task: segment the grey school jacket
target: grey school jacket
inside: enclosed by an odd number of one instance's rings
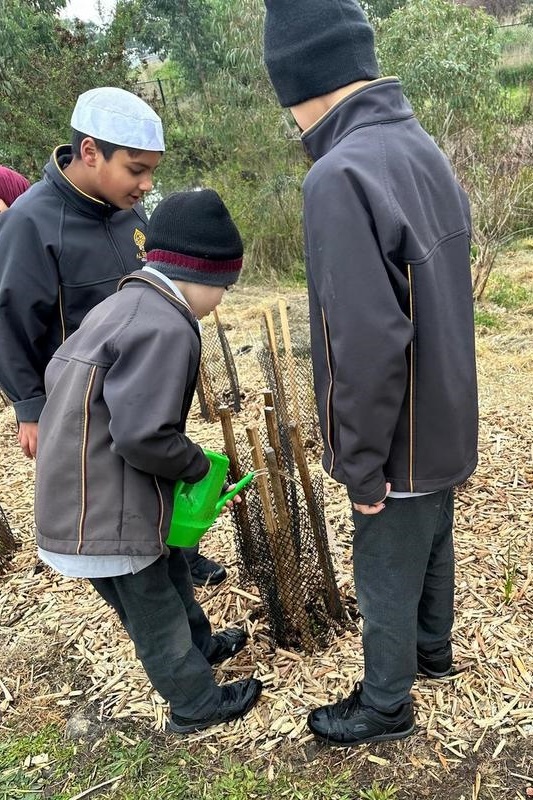
[[[372,82],[344,99],[301,137],[314,162],[304,182],[304,217],[314,379],[324,446],[323,466],[336,480],[346,485],[352,502],[374,504],[384,498],[386,481],[400,492],[432,492],[463,482],[477,466],[477,398],[470,260],[470,216],[467,198],[455,179],[447,159],[417,121],[397,79],[387,78]]]
[[[145,259],[144,247],[147,218],[140,203],[130,210],[122,210],[85,194],[70,182],[62,170],[72,159],[71,147],[66,145],[56,148],[44,170],[44,176],[17,200],[9,210],[0,215],[0,385],[13,402],[17,418],[21,422],[37,421],[45,402],[44,373],[52,354],[78,326],[88,311],[115,291],[119,281],[124,275],[141,268]]]
[[[197,322],[188,308],[155,276],[138,271],[120,281],[119,291],[97,306],[52,357],[45,376],[47,400],[40,418],[35,493],[35,520],[38,545],[48,551],[67,554],[152,556],[163,551],[172,512],[174,483],[179,479],[193,483],[203,478],[210,466],[201,448],[185,435],[185,425],[195,389],[200,356],[200,340]]]

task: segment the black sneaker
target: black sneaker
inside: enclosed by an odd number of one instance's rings
[[[226,569],[221,565],[214,561],[198,554],[195,560],[189,564],[193,585],[197,587],[202,587],[208,585],[217,585],[221,583],[226,579],[227,575]]]
[[[331,705],[320,707],[309,714],[307,722],[309,728],[317,738],[331,745],[342,746],[351,746],[369,742],[399,739],[409,736],[415,729],[413,708],[411,702],[404,703],[396,712],[389,714],[361,704],[360,697],[362,685],[358,682],[351,695],[346,699]]]
[[[171,731],[181,734],[185,734],[197,731],[242,717],[255,705],[262,691],[262,684],[260,680],[253,679],[243,680],[221,686],[222,696],[217,708],[210,716],[199,719],[188,719],[172,714],[168,721],[168,726]]]
[[[452,673],[452,647],[449,640],[445,646],[436,650],[430,652],[417,649],[417,657],[418,671],[429,678],[437,679],[445,677]]]
[[[229,628],[225,630],[215,634],[211,637],[212,649],[210,653],[206,658],[208,662],[212,665],[218,664],[229,658],[234,656],[244,648],[248,637],[246,632],[239,628]]]

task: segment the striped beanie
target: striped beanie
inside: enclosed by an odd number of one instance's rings
[[[171,279],[214,286],[226,286],[237,282],[242,266],[243,246],[239,232],[220,196],[211,188],[202,190],[172,193],[160,202],[151,215],[148,226],[145,246],[147,263]]]

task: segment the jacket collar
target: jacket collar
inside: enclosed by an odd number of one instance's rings
[[[142,283],[150,285],[177,308],[190,323],[200,338],[200,331],[198,322],[193,312],[187,303],[179,298],[158,276],[143,270],[137,270],[132,273],[125,276],[118,282],[118,291],[122,290],[127,284],[135,284]]]
[[[316,161],[332,149],[346,136],[358,128],[410,118],[414,116],[414,112],[402,92],[400,81],[396,78],[383,78],[371,82],[344,98],[334,106],[312,126],[302,133],[301,140],[312,159]]]
[[[65,174],[63,170],[72,160],[72,149],[70,145],[60,145],[54,151],[44,169],[44,180],[53,185],[66,202],[80,213],[99,218],[107,218],[120,210],[115,206],[88,195],[73,184]]]

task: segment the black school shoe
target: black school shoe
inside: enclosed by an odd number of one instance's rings
[[[262,691],[262,684],[260,680],[253,679],[243,680],[221,686],[222,696],[217,709],[208,717],[197,719],[186,719],[172,714],[168,721],[168,728],[175,733],[184,734],[195,732],[242,717],[255,705]]]
[[[226,579],[227,575],[226,569],[221,565],[214,561],[198,554],[193,563],[189,564],[193,586],[202,587],[206,585],[217,585],[221,583]]]
[[[234,656],[244,648],[248,637],[246,632],[239,628],[229,628],[225,630],[215,634],[211,637],[212,647],[210,654],[206,657],[208,662],[212,665],[218,664],[229,658]]]
[[[445,677],[452,673],[452,647],[449,640],[445,646],[434,651],[429,652],[417,649],[417,657],[418,671],[429,678],[437,679]]]
[[[363,686],[357,682],[355,689],[348,698],[334,704],[321,707],[308,714],[307,725],[316,737],[330,745],[341,746],[352,746],[370,742],[399,739],[409,736],[415,729],[413,708],[411,702],[405,703],[395,713],[389,714],[361,704],[360,696]]]

